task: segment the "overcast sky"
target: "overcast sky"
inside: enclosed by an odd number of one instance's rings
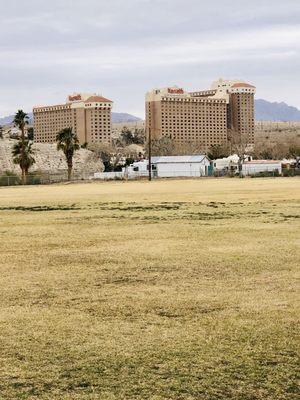
[[[207,89],[216,78],[241,78],[257,86],[257,97],[273,101],[283,101],[300,108],[300,0],[119,0],[0,0],[1,9],[0,20],[1,33],[0,38],[0,116],[14,113],[18,107],[30,112],[33,105],[63,103],[67,95],[76,91],[100,93],[114,101],[114,110],[144,117],[144,93],[154,87],[162,87],[176,84],[190,90]]]

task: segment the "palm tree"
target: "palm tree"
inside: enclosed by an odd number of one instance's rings
[[[29,169],[35,162],[35,160],[33,156],[34,152],[32,148],[33,143],[26,139],[22,140],[22,138],[21,138],[14,144],[12,152],[13,157],[13,161],[14,163],[19,165],[22,171],[22,185],[26,184],[26,180]]]
[[[68,178],[69,182],[71,179],[73,164],[73,158],[75,151],[79,150],[80,149],[79,142],[77,135],[73,133],[71,126],[70,128],[65,128],[63,129],[59,132],[58,133],[56,137],[57,145],[57,149],[63,151],[65,155],[67,163],[68,169]]]
[[[14,145],[12,154],[14,158],[14,163],[19,164],[22,172],[22,184],[26,184],[26,175],[30,166],[36,161],[30,161],[30,165],[27,167],[29,160],[30,157],[34,160],[31,155],[33,152],[31,148],[31,144],[29,142],[25,137],[25,128],[28,123],[29,118],[27,114],[22,110],[18,110],[14,118],[13,122],[15,126],[19,128],[21,132],[21,136],[18,140],[18,142]],[[26,173],[26,168],[27,168],[27,172]]]
[[[28,126],[29,120],[29,116],[22,110],[18,110],[18,111],[15,115],[13,122],[16,127],[18,127],[21,131],[21,138],[25,138],[25,128],[27,124]]]
[[[34,129],[33,127],[29,127],[27,130],[27,136],[28,140],[29,140],[33,141],[34,139]]]

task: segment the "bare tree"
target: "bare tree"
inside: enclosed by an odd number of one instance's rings
[[[175,154],[178,155],[185,155],[202,154],[206,152],[204,147],[195,141],[186,141],[186,142],[178,144],[177,143],[174,145],[175,149]]]
[[[208,151],[208,157],[213,160],[220,158],[228,157],[230,154],[230,149],[228,144],[227,143],[225,144],[216,144],[211,146]]]
[[[126,163],[126,154],[125,149],[115,147],[108,143],[92,143],[87,146],[87,148],[95,153],[102,161],[104,165],[105,172],[121,170]]]
[[[292,157],[295,158],[298,154],[296,149],[300,149],[300,133],[287,131],[282,133],[278,134],[274,132],[269,133],[268,136],[257,134],[255,138],[254,154],[257,159],[280,159]]]
[[[175,147],[175,145],[171,138],[167,137],[162,137],[158,139],[151,139],[151,143],[152,155],[155,156],[167,156],[174,155]],[[147,155],[148,157],[148,152],[149,146],[147,142],[146,147],[147,151]]]
[[[124,126],[121,132],[120,137],[116,139],[116,145],[119,147],[124,147],[131,145],[131,144],[144,145],[146,140],[145,134],[145,130],[141,128],[136,128],[133,130]]]
[[[202,145],[194,141],[187,141],[183,143],[178,143],[173,140],[170,137],[164,136],[158,139],[152,139],[151,142],[152,154],[155,156],[162,156],[181,155],[185,155],[202,154],[206,152]],[[148,143],[146,147],[148,150]]]
[[[249,138],[248,134],[239,132],[231,128],[228,132],[228,138],[230,146],[231,152],[237,154],[239,158],[238,163],[238,167],[239,177],[243,177],[242,168],[243,170],[243,164],[246,158],[246,154],[250,152],[249,139]]]

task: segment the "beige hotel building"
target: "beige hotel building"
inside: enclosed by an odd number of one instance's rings
[[[178,144],[190,143],[194,143],[201,147],[205,152],[213,145],[222,144],[228,142],[228,133],[230,129],[248,137],[249,145],[254,144],[254,101],[255,87],[245,82],[239,81],[231,81],[220,79],[213,83],[211,89],[203,91],[191,92],[187,92],[183,89],[176,87],[172,87],[160,89],[154,89],[146,94],[146,131],[147,135],[151,134],[151,138],[155,139],[163,137],[168,137]]]
[[[105,142],[108,143],[111,141],[111,111],[113,103],[112,101],[96,94],[77,93],[69,96],[65,104],[48,106],[33,107],[34,123],[34,136],[36,142],[51,143],[56,142],[56,136],[59,131],[65,128],[72,127],[73,132],[77,134],[80,144],[87,143]]]

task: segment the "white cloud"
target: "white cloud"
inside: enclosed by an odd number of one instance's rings
[[[122,68],[129,69],[133,67],[173,66],[192,63],[203,64],[208,64],[212,62],[226,62],[226,60],[253,60],[270,58],[277,59],[300,56],[300,25],[298,26],[291,26],[288,30],[284,27],[273,27],[269,29],[259,29],[240,33],[237,41],[236,35],[232,33],[225,35],[220,39],[216,37],[209,40],[203,40],[200,35],[193,35],[192,37],[179,40],[175,43],[171,40],[169,42],[165,41],[160,45],[155,42],[151,45],[143,46],[139,43],[133,46],[128,46],[123,44],[112,46],[101,44],[97,46],[84,48],[60,48],[40,50],[32,49],[21,55],[13,50],[5,50],[0,52],[0,65],[7,65],[7,62],[20,65],[25,68],[39,68],[49,66],[54,68],[74,66],[74,68],[82,68],[87,71],[98,69],[105,70]]]
[[[287,0],[283,3],[278,0],[256,0],[242,2],[235,0],[217,0],[211,5],[198,0],[121,0],[88,0],[84,2],[77,0],[54,0],[50,3],[37,0],[27,0],[21,15],[18,11],[19,0],[10,0],[3,9],[0,19],[2,34],[0,40],[0,83],[6,102],[0,105],[0,114],[16,109],[21,101],[26,109],[39,102],[57,102],[65,98],[66,92],[81,88],[102,92],[116,101],[116,107],[124,111],[137,110],[138,114],[143,114],[143,93],[154,85],[165,85],[176,82],[198,88],[200,83],[209,87],[210,80],[225,74],[247,79],[256,84],[264,95],[276,96],[274,83],[285,78],[285,91],[279,92],[277,100],[291,101],[300,107],[300,100],[295,94],[300,90],[298,72],[300,61],[300,1]]]

